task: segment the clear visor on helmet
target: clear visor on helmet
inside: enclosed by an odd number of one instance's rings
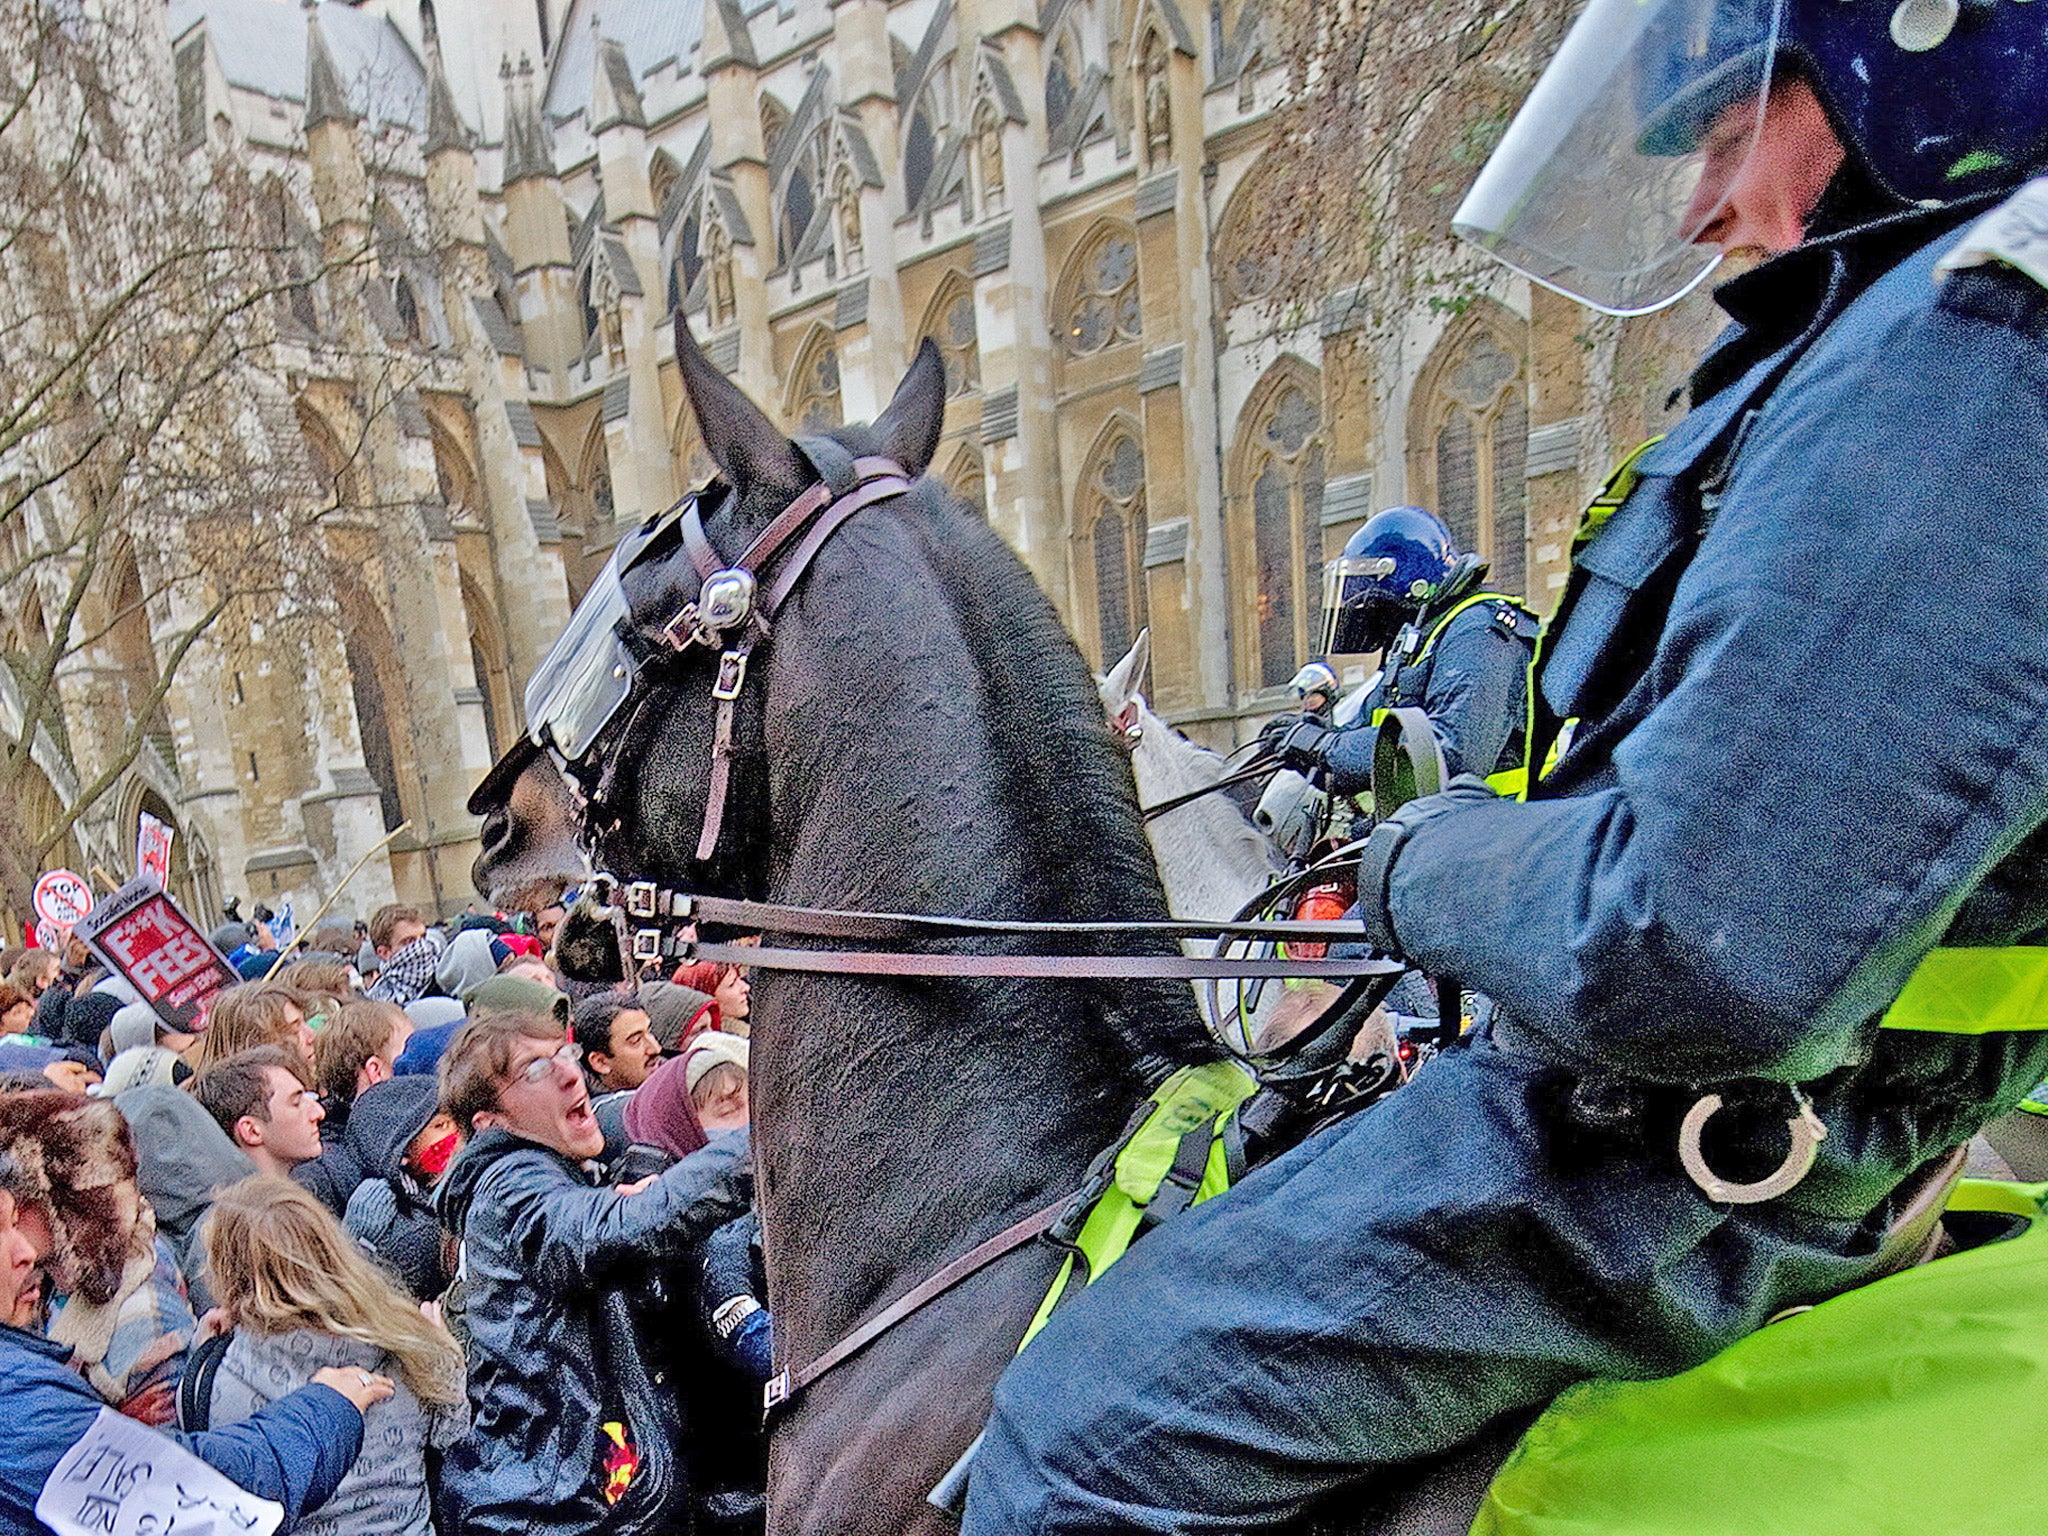
[[[1375,632],[1381,627],[1376,614],[1362,613],[1363,607],[1397,606],[1397,599],[1378,584],[1394,575],[1397,565],[1391,556],[1339,556],[1325,564],[1322,608],[1323,620],[1322,649],[1325,654],[1361,654],[1362,632]],[[1364,650],[1378,649],[1372,645],[1365,645]]]
[[[1731,186],[1757,145],[1785,0],[1590,0],[1453,218],[1453,229],[1525,276],[1611,314],[1639,314],[1662,308],[1696,287],[1720,261],[1719,249],[1694,243],[1726,205]]]
[[[620,576],[618,551],[587,590],[568,626],[531,677],[524,697],[530,738],[539,746],[551,746],[571,763],[582,757],[631,693],[635,666],[615,627],[630,612]]]
[[[1325,563],[1322,607],[1325,614],[1332,614],[1343,605],[1347,597],[1357,597],[1358,589],[1352,583],[1379,581],[1394,575],[1397,563],[1389,556],[1374,556],[1362,557],[1340,556]]]

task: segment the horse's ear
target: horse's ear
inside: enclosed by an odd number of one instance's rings
[[[1136,699],[1142,688],[1143,679],[1149,662],[1149,628],[1142,630],[1129,651],[1119,660],[1102,681],[1100,689],[1106,706],[1111,713]]]
[[[686,395],[699,425],[708,452],[728,483],[745,496],[757,487],[791,497],[813,478],[799,453],[752,400],[712,363],[695,341],[680,307],[674,320],[677,357]]]
[[[878,450],[902,465],[913,478],[923,475],[936,451],[942,429],[946,394],[944,362],[936,345],[929,336],[922,341],[910,367],[886,410],[872,425]]]

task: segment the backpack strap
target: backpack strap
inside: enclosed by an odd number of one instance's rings
[[[232,1333],[223,1333],[204,1339],[190,1350],[178,1390],[177,1411],[179,1426],[186,1433],[202,1432],[210,1428],[211,1402],[214,1382],[233,1337]]]

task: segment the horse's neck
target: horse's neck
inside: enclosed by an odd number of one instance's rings
[[[946,1258],[1071,1187],[1139,1095],[1129,1052],[1103,1025],[1104,1008],[1129,1006],[1107,989],[1053,982],[901,982],[775,974],[756,993],[755,1110],[780,1336],[792,1360],[813,1357],[880,1299],[935,1271]],[[807,590],[800,619],[784,619],[771,694],[768,754],[774,776],[771,899],[803,905],[1018,917],[1152,914],[1161,904],[1156,882],[1145,890],[1142,841],[1125,837],[1138,856],[1069,845],[1103,806],[1046,803],[1018,791],[1017,775],[1040,770],[1018,760],[1017,730],[1040,733],[1040,752],[1080,754],[1057,774],[1084,796],[1112,783],[1085,752],[1112,752],[1098,718],[1092,737],[1062,721],[994,718],[1017,703],[980,672],[960,621],[872,550],[861,593],[837,593],[829,575]]]
[[[1245,819],[1226,792],[1203,796],[1148,823],[1147,831],[1171,910],[1176,917],[1218,919],[1234,916],[1251,898],[1270,884],[1282,866],[1270,841]],[[1148,806],[1216,784],[1226,775],[1225,759],[1181,736],[1146,707],[1139,716],[1140,734],[1131,759],[1141,802]]]

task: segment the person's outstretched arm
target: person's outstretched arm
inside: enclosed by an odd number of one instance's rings
[[[507,1206],[507,1227],[518,1251],[535,1255],[533,1278],[537,1285],[576,1289],[618,1264],[678,1256],[748,1208],[752,1195],[752,1168],[749,1143],[744,1131],[721,1137],[676,1163],[635,1193],[563,1182],[535,1158],[511,1161],[493,1182],[493,1195]]]

